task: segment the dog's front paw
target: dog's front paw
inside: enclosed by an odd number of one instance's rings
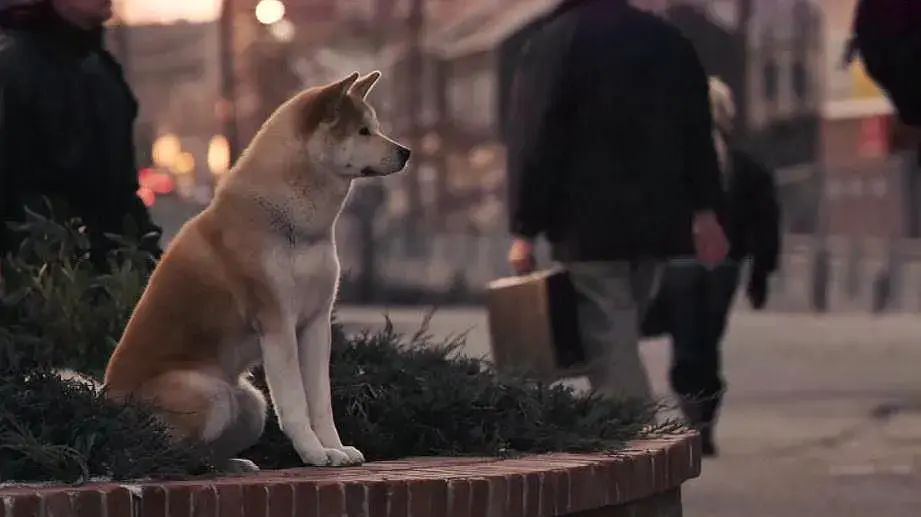
[[[315,466],[342,466],[353,465],[348,455],[344,452],[337,449],[325,448],[305,451],[300,453],[301,459],[305,464]]]
[[[325,449],[325,451],[328,456],[330,461],[329,464],[331,466],[350,466],[356,464],[351,461],[349,455],[345,451],[338,449]]]
[[[348,446],[344,446],[339,450],[348,456],[349,461],[349,465],[362,465],[365,461],[365,457],[361,451],[354,447]]]

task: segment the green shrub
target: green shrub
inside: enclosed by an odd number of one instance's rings
[[[79,381],[63,380],[57,375],[41,368],[27,371],[5,372],[0,377],[0,480],[73,482],[95,477],[126,479],[146,477],[173,477],[212,472],[207,455],[192,444],[172,444],[162,426],[149,413],[140,407],[112,403],[97,394],[93,386]]]
[[[424,332],[408,338],[395,334],[389,325],[383,331],[346,338],[341,332],[335,332],[331,372],[335,418],[343,441],[361,449],[371,461],[413,456],[444,455],[502,455],[528,452],[616,450],[626,441],[643,435],[671,432],[680,428],[675,422],[656,423],[657,407],[653,405],[607,400],[592,394],[581,394],[561,385],[551,385],[522,378],[500,378],[483,361],[459,357],[456,352],[464,345],[461,337],[436,343]],[[278,427],[272,414],[262,441],[243,455],[264,467],[278,468],[298,466],[299,459]]]
[[[89,387],[51,375],[49,368],[69,368],[99,376],[146,282],[149,257],[125,238],[109,262],[110,273],[99,274],[88,260],[86,238],[77,221],[62,225],[32,213],[28,222],[18,228],[29,235],[16,255],[3,259],[4,292],[0,299],[0,480],[51,480],[72,481],[97,476],[119,479],[196,474],[212,471],[205,456],[194,445],[168,443],[164,429],[142,408],[109,403]],[[463,338],[435,341],[424,332],[408,337],[397,335],[389,325],[381,332],[347,337],[335,326],[331,371],[335,415],[343,441],[361,448],[371,460],[423,455],[502,455],[528,452],[610,450],[642,434],[678,429],[674,424],[655,425],[656,408],[576,393],[565,387],[518,378],[500,378],[483,362],[458,356]],[[265,468],[297,466],[300,461],[270,414],[262,441],[244,454]]]
[[[89,260],[89,241],[78,219],[62,224],[30,210],[27,222],[11,226],[25,237],[16,254],[2,258],[3,283],[0,292],[0,369],[21,368],[31,365],[54,366],[100,375],[147,281],[151,256],[137,247],[137,238],[111,236],[120,246],[109,258],[108,272],[101,274]]]

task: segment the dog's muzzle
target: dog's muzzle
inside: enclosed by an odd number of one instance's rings
[[[366,177],[385,176],[402,171],[406,166],[410,158],[412,153],[410,149],[400,146],[397,148],[397,160],[393,169],[386,172],[383,172],[375,168],[367,167],[361,170],[361,176]]]
[[[401,169],[406,166],[410,158],[412,153],[410,149],[401,146],[398,151],[401,160],[402,166],[401,164]]]

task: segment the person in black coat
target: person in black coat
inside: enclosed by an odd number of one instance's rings
[[[672,364],[670,374],[671,386],[678,396],[686,419],[701,431],[704,454],[716,455],[713,432],[725,385],[722,376],[720,345],[725,331],[729,312],[740,281],[740,266],[747,260],[751,260],[751,272],[746,291],[753,308],[762,309],[768,298],[768,276],[777,269],[780,246],[780,225],[776,189],[772,174],[748,155],[734,148],[732,138],[735,109],[731,91],[722,81],[713,78],[710,83],[711,100],[716,126],[713,139],[719,155],[727,202],[720,216],[729,237],[730,251],[728,259],[713,268],[690,257],[677,258],[669,262],[661,289],[645,319],[643,331],[645,335],[670,334],[673,342]]]
[[[159,229],[153,224],[146,208],[136,194],[138,186],[132,131],[138,107],[119,65],[103,47],[103,24],[112,14],[110,0],[0,0],[0,222],[0,255],[14,251],[19,239],[6,228],[8,222],[23,220],[25,207],[45,214],[45,199],[49,199],[56,219],[79,217],[86,225],[91,244],[91,257],[98,266],[104,267],[107,252],[116,246],[103,235],[109,233],[122,234],[128,217],[142,236],[147,235],[141,245],[151,253],[158,254]]]
[[[630,6],[625,0],[567,0],[508,40],[523,50],[500,48],[501,71],[515,70],[503,126],[508,151],[512,244],[508,258],[515,271],[522,275],[535,269],[533,246],[537,236],[545,236],[552,245],[554,259],[565,264],[579,297],[579,319],[593,387],[605,395],[647,399],[652,396],[637,350],[639,317],[654,285],[660,262],[670,257],[696,253],[704,262],[717,263],[725,257],[726,241],[715,215],[722,199],[716,155],[712,144],[707,78],[691,43],[663,20]]]
[[[845,57],[847,63],[859,55],[863,60],[869,74],[886,92],[895,107],[901,121],[910,126],[921,127],[921,2],[901,0],[860,0],[855,8],[852,35]]]

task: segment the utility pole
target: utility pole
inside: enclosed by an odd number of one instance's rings
[[[735,92],[737,97],[741,102],[737,103],[738,112],[736,118],[737,123],[741,122],[742,133],[746,135],[749,133],[749,107],[751,95],[749,91],[749,75],[746,70],[750,55],[749,44],[752,32],[752,25],[753,11],[752,0],[739,0],[739,14],[737,32],[737,51],[741,53],[740,63],[743,64],[743,69],[739,76],[739,91]]]
[[[223,133],[229,144],[230,156],[230,164],[235,163],[240,151],[237,121],[236,99],[235,52],[234,24],[235,6],[235,0],[222,0],[222,9],[219,24],[219,38],[221,78],[221,105],[220,114]]]
[[[830,310],[829,289],[831,281],[830,255],[828,238],[830,229],[830,200],[828,195],[829,177],[830,171],[820,147],[815,152],[813,181],[816,191],[816,206],[813,241],[812,260],[811,304],[814,311],[818,313],[826,313]],[[821,147],[821,138],[816,141]]]
[[[374,181],[362,186],[354,196],[353,203],[358,221],[361,271],[358,280],[358,296],[361,302],[372,303],[376,301],[378,282],[377,257],[377,242],[375,238],[375,221],[385,199],[385,193],[383,185],[378,181]],[[376,7],[373,16],[373,28],[370,32],[370,47],[374,53],[384,47],[387,39],[387,32],[390,22],[393,5],[393,0],[377,0]]]
[[[425,11],[424,0],[413,0],[407,21],[409,50],[407,57],[407,87],[404,108],[408,110],[408,138],[411,148],[416,149],[416,156],[421,156],[420,150],[422,138],[422,130],[420,116],[422,91],[421,84],[423,73],[422,32],[424,23]],[[417,161],[407,172],[409,211],[406,223],[406,229],[411,251],[417,250],[419,245],[419,220],[422,215],[422,206],[419,175],[419,162]]]

